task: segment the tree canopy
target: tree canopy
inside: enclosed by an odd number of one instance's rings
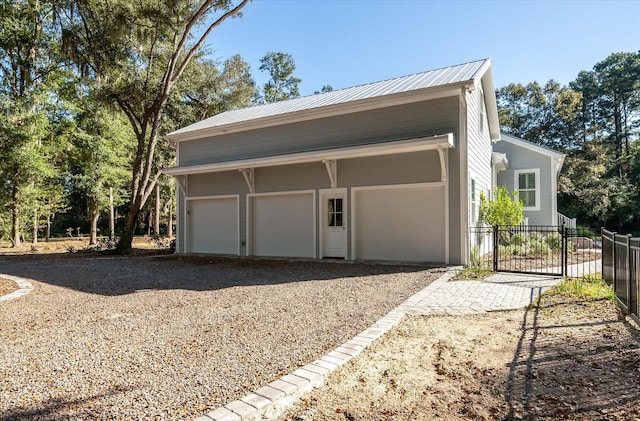
[[[595,64],[591,71],[581,71],[568,86],[563,86],[552,80],[542,86],[535,81],[526,85],[511,84],[497,90],[500,123],[503,131],[558,150],[567,154],[566,162],[559,181],[558,209],[569,216],[578,218],[578,222],[585,225],[635,229],[640,225],[640,148],[638,142],[640,135],[640,52],[628,53],[615,53]]]

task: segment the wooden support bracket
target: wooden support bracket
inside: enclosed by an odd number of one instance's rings
[[[322,162],[324,163],[330,180],[331,186],[331,188],[336,188],[337,186],[337,161],[335,160],[323,160]]]
[[[248,186],[249,190],[250,193],[254,193],[255,189],[255,173],[254,168],[244,169],[246,168],[244,168],[239,170],[242,174]]]

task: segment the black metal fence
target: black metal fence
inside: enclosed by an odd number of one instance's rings
[[[512,272],[577,277],[601,272],[601,249],[602,241],[599,229],[581,228],[569,228],[565,226],[543,226],[521,225],[516,226],[472,227],[470,234],[470,264],[498,272]]]
[[[633,314],[637,317],[640,317],[640,238],[634,238],[630,235],[624,235],[609,231],[603,228],[602,231],[602,271],[603,279],[610,285],[612,285],[617,297],[629,313]]]

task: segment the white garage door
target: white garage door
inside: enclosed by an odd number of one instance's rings
[[[238,243],[238,198],[222,198],[190,200],[189,231],[188,251],[196,253],[237,254],[239,250]]]
[[[432,187],[422,187],[354,190],[355,211],[354,218],[355,230],[354,250],[356,259],[435,262],[445,262],[445,198],[443,185]]]
[[[312,192],[279,195],[255,196],[251,198],[251,250],[253,255],[262,256],[310,257],[315,257],[314,216],[314,201]]]

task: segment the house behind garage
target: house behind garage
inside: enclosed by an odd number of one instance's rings
[[[164,170],[178,181],[177,252],[264,256],[431,262],[459,264],[467,261],[469,227],[476,223],[479,191],[490,192],[493,176],[492,143],[500,138],[490,60],[486,59],[398,78],[301,98],[226,112],[165,135],[177,147],[177,167]]]

